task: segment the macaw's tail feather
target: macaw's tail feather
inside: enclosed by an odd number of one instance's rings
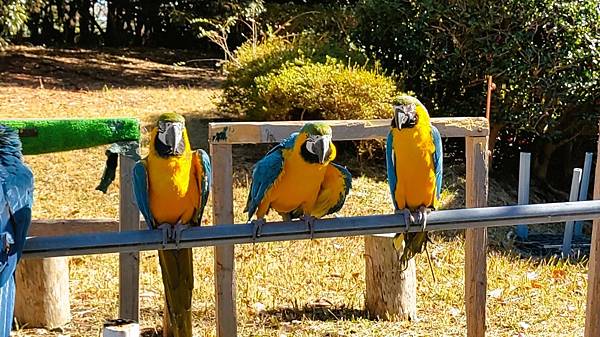
[[[15,297],[15,281],[13,276],[10,276],[7,281],[4,285],[0,286],[0,337],[9,337],[12,326]]]
[[[191,307],[193,284],[193,257],[191,248],[175,250],[164,250],[158,252],[166,298],[166,305],[168,309],[169,325],[162,328],[171,330],[168,336],[179,337],[192,337],[192,316]]]
[[[408,261],[418,254],[422,253],[426,249],[426,245],[430,240],[427,232],[416,232],[414,233],[400,233],[395,236],[393,240],[394,248],[398,251],[402,251],[400,258],[400,266],[403,271],[408,267]]]

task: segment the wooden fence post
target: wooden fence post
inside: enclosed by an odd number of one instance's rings
[[[365,236],[365,261],[366,275],[365,306],[371,317],[392,320],[412,320],[417,318],[416,311],[416,265],[414,259],[409,260],[406,270],[401,270],[399,261],[400,255],[393,246],[391,237],[381,236]]]
[[[235,273],[234,264],[234,245],[221,245],[214,248],[215,297],[216,303],[216,315],[217,337],[233,337],[237,336]],[[213,201],[213,220],[214,224],[229,224],[233,223],[233,194],[232,145],[210,144],[210,150],[212,163],[213,181],[212,195]]]
[[[465,299],[468,337],[480,337],[485,335],[486,323],[486,292],[487,282],[486,265],[487,231],[484,227],[477,229],[467,229],[465,235]],[[488,141],[487,137],[466,137],[466,145],[465,149],[466,159],[466,196],[465,203],[466,207],[487,207],[488,189],[488,152],[487,147]]]
[[[138,321],[139,317],[139,252],[119,253],[119,318]],[[135,162],[130,158],[123,155],[119,155],[120,193],[119,222],[119,231],[136,230],[140,229],[140,217],[138,208],[134,203],[134,197],[132,187],[132,172]]]
[[[18,263],[16,275],[16,291],[15,316],[21,325],[25,324],[29,327],[44,327],[50,329],[59,327],[69,322],[71,318],[69,296],[69,265],[67,256],[41,259],[23,259]]]
[[[588,284],[587,301],[585,327],[585,337],[595,337],[600,336],[600,218],[593,221],[590,254],[590,258],[588,264]],[[598,143],[598,148],[594,182],[594,199],[600,199],[600,137]]]

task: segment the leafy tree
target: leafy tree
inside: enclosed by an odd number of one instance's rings
[[[377,55],[385,66],[406,78],[406,88],[417,93],[434,114],[456,116],[483,115],[485,92],[484,84],[486,75],[493,75],[498,88],[494,97],[492,116],[492,136],[508,133],[514,137],[501,139],[500,143],[515,142],[535,152],[535,175],[545,180],[554,154],[564,145],[575,138],[587,134],[595,134],[599,114],[600,86],[600,3],[595,0],[516,0],[498,1],[486,0],[477,2],[462,0],[449,2],[429,1],[361,0],[356,9],[357,24],[353,36],[362,50]]]

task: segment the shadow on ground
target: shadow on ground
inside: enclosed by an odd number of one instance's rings
[[[0,53],[0,86],[18,86],[34,88],[49,88],[65,90],[104,90],[114,88],[127,88],[150,87],[161,88],[187,86],[191,87],[218,88],[223,78],[214,67],[214,62],[200,62],[208,56],[188,51],[172,50],[158,48],[150,50],[126,49],[48,49],[40,47],[30,47],[19,46],[8,48]],[[183,62],[186,62],[184,66],[177,66]],[[197,60],[193,62],[185,61]]]
[[[327,321],[354,320],[360,318],[367,319],[371,319],[367,311],[343,307],[344,306],[339,307],[306,305],[302,308],[295,308],[283,307],[267,311],[263,313],[269,317],[274,317],[283,322],[288,322],[305,319],[316,321]]]

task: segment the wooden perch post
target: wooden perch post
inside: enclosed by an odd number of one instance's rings
[[[139,315],[139,252],[119,253],[119,318],[138,321]],[[120,231],[133,230],[138,230],[140,227],[140,216],[138,208],[134,203],[134,199],[132,185],[132,175],[135,162],[126,156],[119,155],[120,165],[120,202],[119,215]]]
[[[17,267],[16,278],[16,293],[15,316],[20,325],[27,324],[28,327],[42,327],[51,329],[63,326],[70,321],[71,317],[69,301],[69,272],[68,257],[53,257],[55,258],[31,259],[25,259],[20,261]]]
[[[486,261],[487,245],[487,231],[484,227],[475,229],[467,229],[465,233],[465,301],[467,320],[467,337],[481,337],[485,335],[486,309],[487,267]],[[466,197],[465,201],[466,207],[487,207],[488,189],[488,152],[487,147],[488,141],[487,137],[467,137],[465,150],[466,158]]]
[[[416,265],[414,259],[409,260],[407,268],[402,270],[399,263],[400,255],[393,246],[391,237],[382,236],[365,236],[366,297],[365,306],[371,317],[392,320],[413,320],[417,318],[416,311],[416,289],[417,285],[416,272]]]
[[[588,281],[587,304],[585,326],[585,337],[595,337],[600,336],[600,219],[595,219],[593,222],[591,243],[590,252],[590,258],[588,264]],[[600,199],[600,159],[600,137],[598,143],[597,157],[594,182],[594,200]]]

